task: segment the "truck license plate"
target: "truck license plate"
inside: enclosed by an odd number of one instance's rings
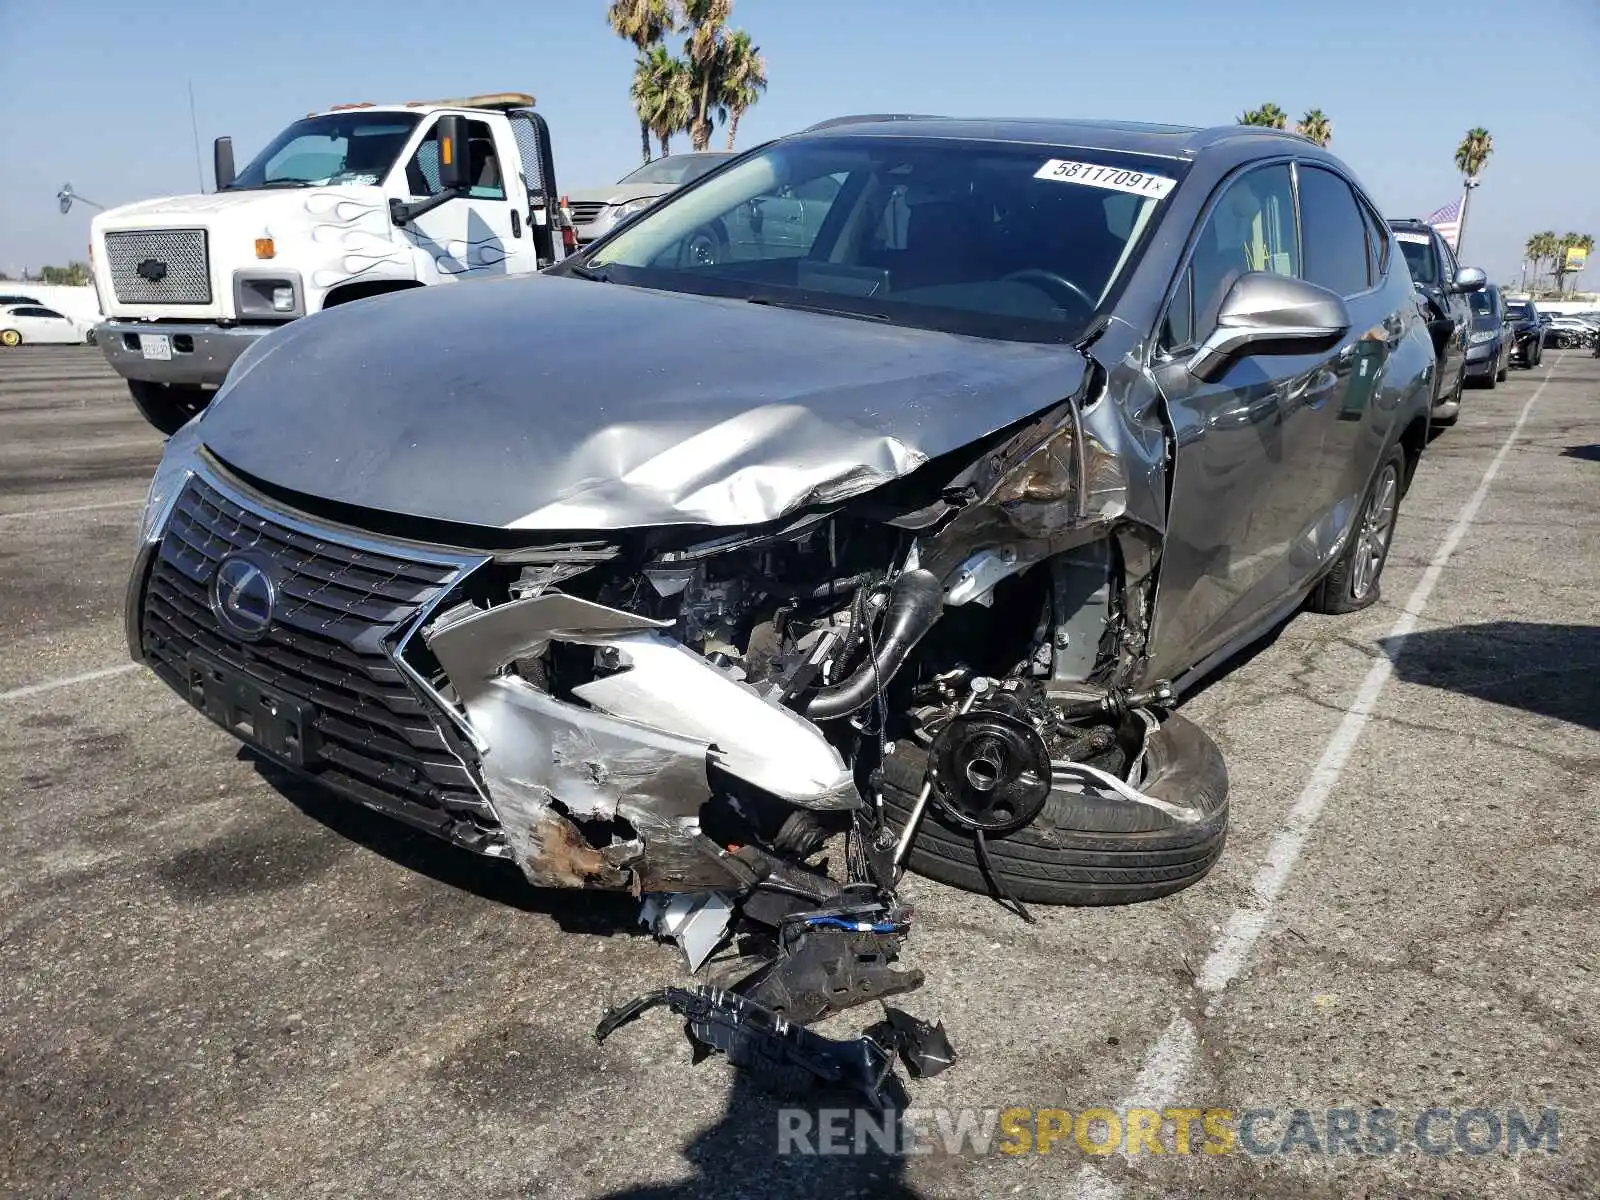
[[[139,338],[142,357],[148,360],[170,360],[172,356],[171,341],[169,335],[141,334]]]
[[[303,767],[317,759],[314,723],[317,713],[312,705],[271,688],[203,654],[191,653],[188,658],[189,699],[214,721],[239,738],[294,767]]]

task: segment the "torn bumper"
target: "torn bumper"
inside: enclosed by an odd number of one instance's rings
[[[802,809],[848,810],[861,804],[851,771],[818,728],[790,710],[779,707],[661,632],[664,624],[560,593],[519,599],[487,610],[453,610],[422,632],[453,688],[477,747],[481,779],[514,858],[531,881],[541,885],[628,888],[637,893],[746,887],[751,881],[750,867],[701,832],[701,812],[713,796],[718,771]],[[617,669],[573,690],[581,704],[560,700],[505,668],[514,662],[542,656],[554,641],[608,652]]]

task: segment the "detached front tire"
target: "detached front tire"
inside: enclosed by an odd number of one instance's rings
[[[174,434],[206,406],[212,393],[198,386],[163,384],[141,380],[127,380],[128,387],[136,408],[151,425],[167,436]]]
[[[1381,574],[1390,549],[1400,500],[1404,492],[1405,470],[1404,450],[1398,445],[1391,448],[1372,480],[1344,549],[1335,563],[1308,598],[1307,606],[1311,611],[1327,614],[1346,614],[1366,608],[1379,599]]]
[[[1228,779],[1221,753],[1209,736],[1182,716],[1173,714],[1148,736],[1145,777],[1137,784],[1142,792],[1190,813],[1195,819],[1185,822],[1158,808],[1057,783],[1038,818],[1017,832],[988,838],[987,847],[996,876],[1013,899],[1037,904],[1083,906],[1125,904],[1154,899],[1182,890],[1204,877],[1223,854],[1228,818]],[[916,873],[970,892],[992,895],[994,888],[980,865],[973,835],[950,824],[930,804],[912,844],[907,865]],[[904,741],[883,763],[881,792],[889,824],[903,830],[923,781],[927,752]]]

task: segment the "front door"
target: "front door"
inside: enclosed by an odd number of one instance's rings
[[[412,245],[418,259],[418,278],[430,282],[533,271],[534,253],[524,218],[529,204],[507,124],[498,120],[468,120],[469,191],[465,194],[413,219],[400,232]],[[437,117],[397,177],[399,191],[414,201],[440,194]]]
[[[1302,277],[1292,169],[1283,162],[1250,170],[1225,184],[1201,230],[1159,334],[1160,355],[1153,371],[1176,436],[1168,524],[1152,637],[1152,677],[1171,675],[1225,646],[1293,596],[1306,570],[1294,563],[1293,547],[1320,505],[1326,418],[1339,407],[1341,384],[1349,375],[1334,352],[1241,356],[1215,383],[1198,380],[1187,368],[1196,349],[1214,329],[1221,302],[1234,281],[1251,270]]]

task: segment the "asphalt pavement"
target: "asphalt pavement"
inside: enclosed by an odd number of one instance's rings
[[[679,1022],[657,1012],[596,1047],[589,1033],[607,1005],[683,977],[678,951],[644,936],[626,897],[532,890],[513,869],[433,842],[262,766],[127,658],[120,611],[139,505],[161,446],[92,347],[0,350],[0,955],[0,1194],[33,1197],[792,1197],[892,1196],[1592,1196],[1600,1192],[1600,849],[1594,831],[1600,807],[1600,361],[1569,352],[1466,398],[1459,424],[1435,439],[1405,500],[1380,604],[1354,617],[1299,616],[1184,705],[1222,746],[1232,778],[1232,834],[1219,868],[1190,890],[1156,903],[1105,910],[1039,910],[1031,927],[986,899],[912,879],[917,919],[907,958],[928,980],[903,1006],[946,1025],[960,1061],[939,1078],[910,1084],[913,1112],[889,1149],[837,1099],[779,1100],[717,1058],[694,1065]],[[821,1030],[851,1036],[874,1014],[856,1009]],[[989,1136],[988,1153],[952,1135],[962,1123]]]

